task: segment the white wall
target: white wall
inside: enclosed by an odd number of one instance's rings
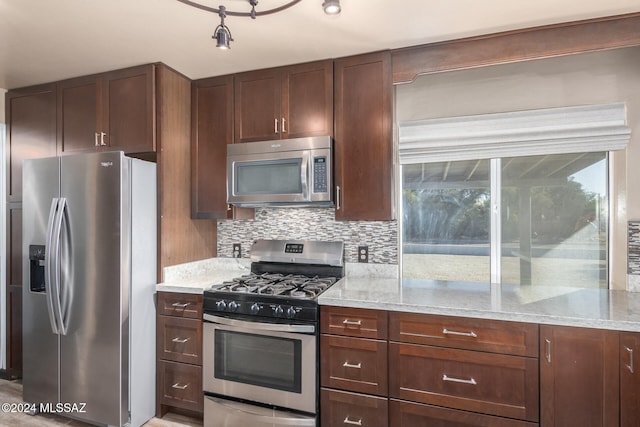
[[[400,121],[546,108],[616,102],[626,102],[628,123],[632,130],[632,136],[628,148],[623,152],[617,152],[612,156],[614,174],[611,212],[613,216],[612,231],[613,243],[611,248],[612,264],[612,289],[627,289],[627,221],[640,219],[640,188],[636,183],[640,182],[640,169],[635,164],[640,156],[640,47],[532,61],[423,76],[410,84],[396,86],[396,121]]]

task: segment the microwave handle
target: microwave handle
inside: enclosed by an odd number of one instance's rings
[[[301,180],[302,192],[304,200],[311,200],[309,189],[309,185],[310,171],[309,166],[311,155],[312,155],[310,151],[306,151],[304,156],[302,156],[301,172]]]

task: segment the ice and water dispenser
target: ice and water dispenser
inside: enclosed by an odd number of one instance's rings
[[[45,274],[44,270],[45,260],[45,245],[29,245],[30,285],[30,290],[33,292],[45,292]]]

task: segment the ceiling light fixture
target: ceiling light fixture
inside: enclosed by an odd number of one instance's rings
[[[288,9],[303,0],[295,0],[289,1],[281,6],[272,9],[260,11],[256,11],[255,7],[257,6],[259,0],[247,0],[251,6],[251,12],[238,12],[228,11],[225,6],[220,5],[217,9],[203,5],[194,1],[188,0],[176,0],[180,2],[196,8],[217,14],[220,18],[221,22],[215,29],[212,38],[216,40],[216,47],[223,49],[230,49],[230,42],[234,41],[231,35],[229,28],[225,25],[224,20],[228,16],[250,17],[255,20],[257,17],[276,13]],[[341,9],[339,0],[325,0],[322,5],[326,14],[334,15],[340,13]]]
[[[335,15],[340,13],[341,11],[340,1],[338,0],[325,0],[322,5],[323,8],[325,13],[329,15]]]

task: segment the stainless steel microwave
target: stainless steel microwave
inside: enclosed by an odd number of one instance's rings
[[[330,136],[323,136],[234,144],[227,145],[227,202],[242,207],[281,206],[333,206],[333,176],[332,141]]]

